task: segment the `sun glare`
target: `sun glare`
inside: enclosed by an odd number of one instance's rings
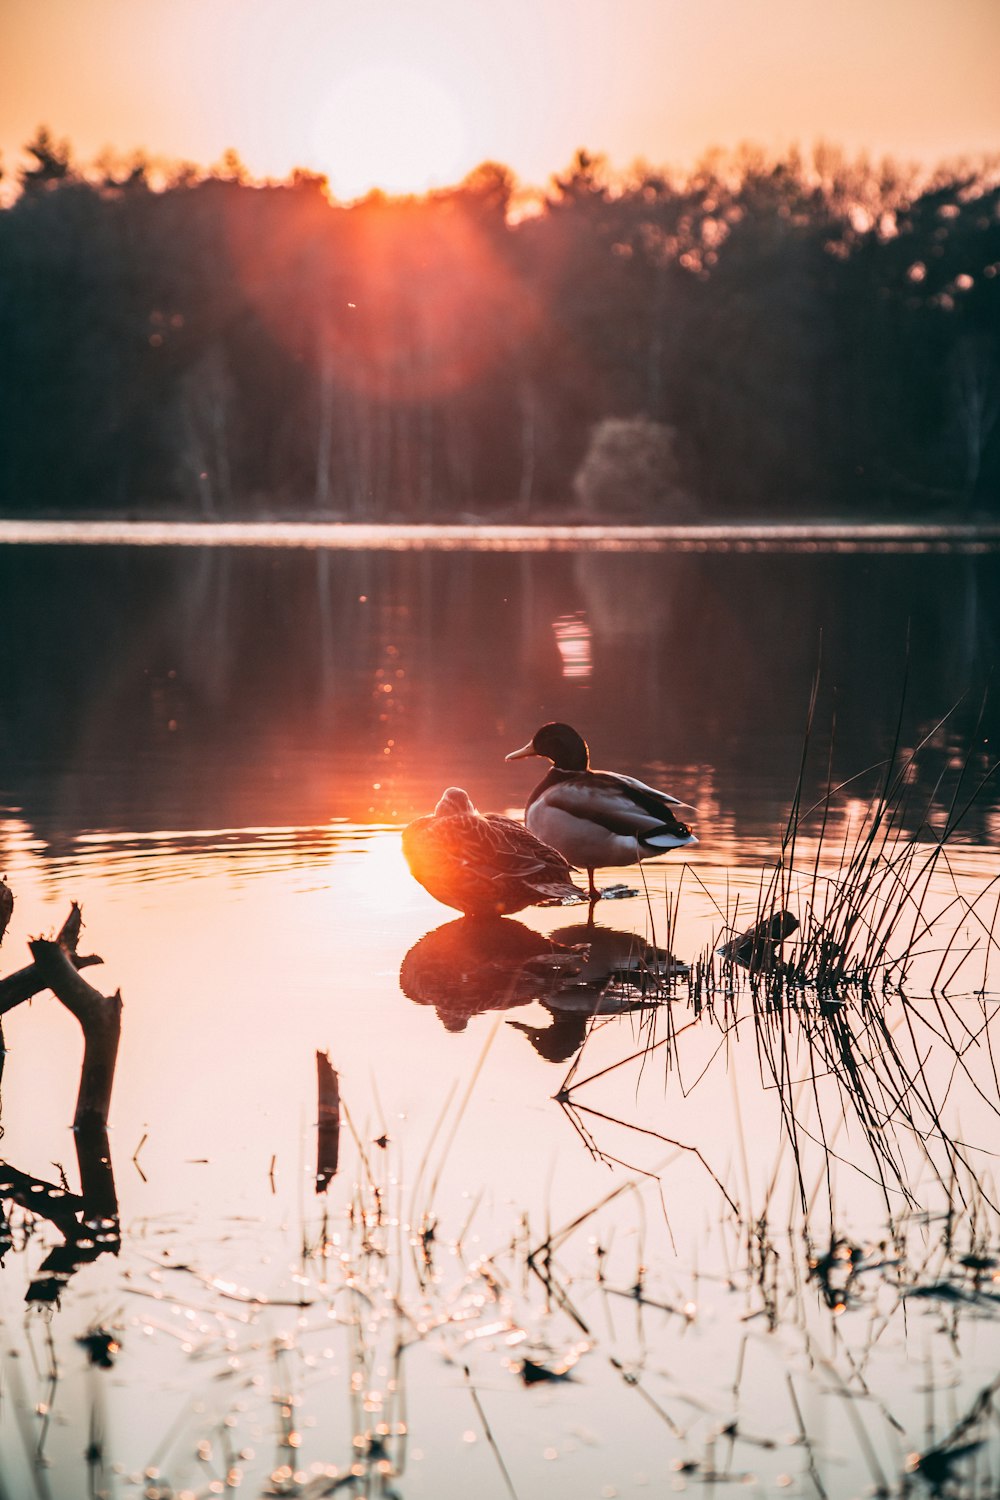
[[[387,65],[356,70],[331,86],[321,107],[313,135],[317,166],[327,174],[334,195],[345,200],[356,198],[375,187],[391,194],[419,193],[454,181],[463,174],[466,133],[457,102],[431,76],[411,67]]]

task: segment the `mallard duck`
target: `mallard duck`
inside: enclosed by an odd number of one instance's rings
[[[480,815],[466,791],[453,787],[446,790],[432,814],[418,819],[404,830],[402,838],[404,856],[414,877],[437,900],[469,915],[504,915],[531,905],[583,900],[583,893],[573,884],[568,860],[518,822],[499,815]]]
[[[505,756],[507,761],[533,756],[549,759],[553,766],[532,793],[524,810],[527,829],[565,856],[571,865],[587,870],[591,901],[600,895],[593,880],[596,867],[630,865],[698,841],[689,827],[677,819],[672,808],[686,806],[676,798],[623,774],[590,769],[589,747],[581,735],[567,724],[555,722],[542,726],[527,745]]]

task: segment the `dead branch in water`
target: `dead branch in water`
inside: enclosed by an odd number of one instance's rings
[[[38,963],[34,962],[0,980],[0,1016],[44,990],[51,987],[39,970]],[[77,970],[103,963],[103,959],[96,955],[79,956],[76,951],[82,926],[81,908],[74,901],[68,916],[56,938],[56,944],[63,949],[71,965]],[[2,904],[0,900],[0,936],[3,927]],[[2,889],[9,889],[1,882]]]
[[[9,923],[12,914],[14,902],[13,894],[4,878],[0,876],[0,942],[2,942],[4,934]]]
[[[56,939],[35,939],[29,943],[33,963],[0,981],[0,1016],[43,990],[49,989],[78,1020],[84,1035],[84,1055],[73,1128],[79,1132],[106,1128],[120,1036],[122,1002],[120,993],[106,997],[81,977],[80,969],[103,961],[98,956],[81,957],[76,952],[82,927],[82,911],[75,901]],[[0,881],[5,897],[0,898],[0,933],[10,913],[14,899],[5,883]],[[0,1034],[0,1070],[6,1056]]]
[[[120,1249],[119,1211],[108,1140],[107,1123],[121,1028],[121,995],[105,996],[83,979],[78,969],[101,961],[100,957],[80,958],[76,951],[82,927],[82,912],[75,902],[56,939],[35,939],[29,943],[33,963],[0,981],[0,1015],[42,990],[49,989],[78,1020],[84,1037],[84,1051],[74,1123],[74,1137],[80,1177],[80,1194],[72,1194],[65,1183],[47,1183],[0,1161],[0,1204],[13,1202],[54,1225],[65,1241],[50,1251],[27,1292],[28,1302],[54,1302],[78,1266]],[[14,900],[8,886],[0,879],[0,937],[6,926]],[[4,1248],[6,1219],[0,1205],[0,1254]],[[0,1071],[5,1056],[0,1033]]]
[[[44,983],[77,1019],[84,1034],[84,1056],[74,1124],[76,1130],[107,1124],[120,1033],[122,1004],[120,991],[111,997],[103,995],[87,982],[73,965],[68,954],[58,941],[35,939],[29,945],[37,970]]]
[[[316,1051],[318,1099],[318,1124],[317,1147],[316,1192],[324,1193],[338,1169],[340,1126],[340,1096],[338,1075],[331,1065],[328,1053]]]

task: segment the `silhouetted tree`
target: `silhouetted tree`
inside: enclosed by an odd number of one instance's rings
[[[24,148],[27,154],[33,159],[32,163],[23,167],[19,174],[19,182],[24,193],[47,189],[66,181],[72,176],[71,153],[68,141],[56,142],[47,126],[43,125],[38,128],[35,136]]]
[[[255,184],[233,151],[211,172],[183,165],[160,179],[143,156],[104,157],[86,173],[73,164],[70,148],[42,126],[26,148],[19,195],[0,212],[0,505],[6,511],[194,508],[213,515],[258,511],[415,519],[463,514],[528,515],[567,508],[592,434],[634,419],[671,430],[678,488],[720,516],[896,509],[969,512],[994,506],[1000,477],[1000,189],[985,167],[917,176],[822,146],[811,157],[712,152],[687,175],[642,168],[616,178],[602,158],[582,150],[525,213],[509,168],[487,161],[456,186],[418,198],[375,195],[348,207],[330,201],[323,177],[299,170],[282,184]]]
[[[642,416],[629,419],[606,418],[594,426],[582,465],[573,480],[573,488],[585,511],[596,519],[658,521],[688,519],[692,509],[681,487],[675,432],[667,426]]]

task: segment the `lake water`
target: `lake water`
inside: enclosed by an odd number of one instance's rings
[[[57,930],[75,899],[87,922],[81,949],[105,960],[86,976],[125,1002],[109,1134],[123,1245],[71,1273],[55,1308],[24,1300],[59,1231],[14,1202],[0,1288],[0,1497],[269,1495],[626,1496],[681,1490],[841,1496],[902,1492],[909,1454],[925,1454],[961,1495],[995,1494],[1000,1479],[996,1039],[1000,790],[991,775],[1000,715],[988,688],[1000,641],[1000,552],[798,540],[794,550],[655,544],[634,551],[561,537],[557,549],[405,546],[383,546],[0,546],[6,646],[0,658],[0,863],[17,900],[1,954],[4,974],[28,962],[27,939]],[[769,1011],[742,974],[673,982],[662,1004],[589,1020],[590,997],[547,990],[524,960],[544,938],[587,942],[586,909],[531,908],[508,922],[500,955],[412,881],[401,855],[399,829],[458,784],[485,810],[520,813],[542,763],[504,761],[543,721],[559,718],[586,734],[596,763],[644,777],[691,803],[699,845],[624,874],[640,893],[597,906],[597,928],[654,939],[691,965],[753,919],[801,777],[801,808],[829,802],[801,825],[788,905],[820,907],[843,874],[888,757],[907,767],[876,849],[899,911],[873,993]],[[3,1154],[21,1174],[78,1189],[71,1119],[82,1055],[78,1025],[45,994],[4,1017]],[[316,1194],[316,1050],[338,1070],[343,1104],[339,1172]],[[94,1366],[77,1340],[101,1328],[122,1345],[109,1370]],[[913,956],[903,995],[881,985],[901,951]]]

